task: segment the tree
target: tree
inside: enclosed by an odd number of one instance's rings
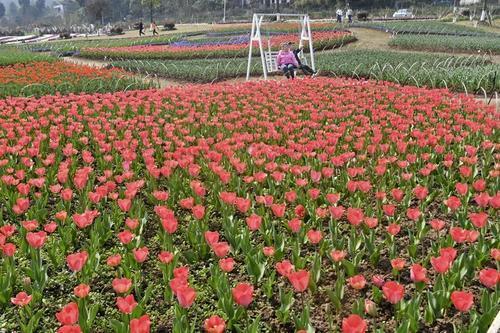
[[[18,0],[18,1],[20,8],[21,12],[23,16],[27,14],[29,10],[30,4],[30,0]]]
[[[16,17],[18,14],[19,9],[16,3],[15,2],[11,2],[9,5],[9,16],[12,17]]]
[[[0,18],[4,17],[5,15],[6,10],[4,5],[2,4],[4,3],[0,3]]]
[[[109,4],[107,0],[89,0],[86,4],[86,5],[85,9],[87,14],[91,19],[96,20],[100,20],[100,24],[104,24],[104,14],[108,9],[109,11]]]
[[[145,4],[149,6],[150,14],[150,18],[151,24],[153,21],[153,16],[155,7],[156,8],[161,4],[161,0],[143,0],[143,4]]]
[[[36,10],[36,14],[38,17],[42,17],[44,13],[46,8],[46,4],[45,0],[36,0],[35,5]]]

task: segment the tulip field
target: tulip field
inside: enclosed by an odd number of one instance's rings
[[[498,35],[473,28],[441,22],[372,22],[348,25],[325,22],[311,23],[318,76],[284,80],[278,72],[268,81],[237,82],[246,74],[250,24],[246,23],[219,25],[157,36],[69,40],[0,47],[0,333],[200,333],[338,333],[442,333],[487,333],[500,311],[500,118],[497,105],[488,105],[499,92]],[[277,51],[284,42],[297,40],[296,22],[270,22],[263,24],[263,46]],[[382,43],[357,39],[381,35],[372,29],[393,33],[384,39],[387,49],[356,46]],[[263,74],[257,48],[249,73],[255,78]],[[478,52],[485,55],[435,54],[430,51]],[[429,52],[398,52],[400,48]],[[345,50],[333,50],[349,43]]]
[[[163,332],[344,332],[486,332],[500,309],[500,244],[498,216],[500,205],[499,117],[494,107],[444,89],[428,89],[374,81],[320,77],[313,79],[184,86],[159,89],[33,97],[7,97],[0,102],[0,331],[31,333],[35,332],[134,333]]]

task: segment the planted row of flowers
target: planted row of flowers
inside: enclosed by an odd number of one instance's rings
[[[71,93],[83,93],[117,91],[129,89],[142,89],[151,88],[151,85],[134,78],[129,74],[122,70],[117,68],[107,69],[101,69],[73,64],[60,61],[48,62],[38,61],[25,64],[16,64],[8,66],[0,67],[0,98],[4,98],[8,96],[39,96],[58,93],[66,94]]]
[[[385,83],[317,78],[310,80],[198,86],[97,95],[46,96],[39,99],[13,98],[0,101],[0,232],[0,330],[27,332],[51,331],[66,332],[313,332],[414,332],[421,330],[485,332],[499,309],[499,280],[500,242],[497,215],[500,206],[498,148],[499,120],[493,109],[464,96],[454,96],[446,90],[428,90]]]
[[[219,42],[213,45],[208,45],[204,44],[198,45],[145,45],[125,47],[101,48],[90,48],[82,49],[81,56],[89,58],[133,59],[182,59],[205,58],[219,58],[242,57],[248,55],[248,43],[230,43],[224,44]],[[335,48],[355,40],[354,34],[344,31],[331,31],[329,32],[313,32],[314,48],[320,50]],[[271,46],[273,50],[278,50],[283,42],[293,41],[297,41],[297,34],[285,34],[269,37],[263,37],[263,43],[267,50],[267,38],[270,38]],[[256,56],[260,52],[258,48],[258,44],[255,42],[254,46]]]
[[[295,34],[300,33],[300,22],[263,22],[261,28],[263,34],[272,33],[284,33]],[[225,36],[237,34],[248,33],[251,29],[252,25],[248,23],[249,24],[233,24],[228,26],[226,25],[217,25],[207,32],[207,36]],[[330,31],[342,29],[342,25],[332,22],[311,22],[310,27],[312,31]]]

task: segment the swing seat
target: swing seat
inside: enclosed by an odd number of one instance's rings
[[[272,73],[280,71],[279,70],[277,62],[277,58],[278,52],[269,51],[265,51],[264,53],[265,59],[266,69],[268,73]]]

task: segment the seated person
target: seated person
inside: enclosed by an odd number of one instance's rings
[[[296,58],[294,54],[291,50],[290,43],[282,43],[282,50],[280,50],[277,56],[277,64],[278,68],[282,70],[286,77],[290,79],[290,78],[294,79],[295,75],[295,70],[299,65]]]
[[[301,63],[299,56],[303,49],[303,47],[299,47],[301,48],[295,49],[294,48],[293,52],[298,64],[298,68],[301,69],[304,74],[304,75],[315,76],[317,73],[317,71],[315,71],[310,67]],[[290,42],[289,44],[290,48],[294,45]]]

